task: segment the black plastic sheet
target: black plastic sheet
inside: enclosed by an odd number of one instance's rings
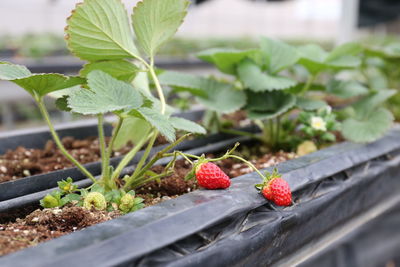
[[[0,258],[0,266],[100,266],[265,266],[283,262],[303,247],[397,193],[400,188],[399,172],[400,168],[400,129],[393,130],[385,137],[369,145],[344,143],[279,165],[279,169],[294,191],[296,205],[286,208],[273,207],[260,195],[254,190],[254,184],[259,182],[260,178],[253,173],[236,178],[232,182],[232,187],[224,191],[199,190],[165,202],[48,242],[39,246]]]

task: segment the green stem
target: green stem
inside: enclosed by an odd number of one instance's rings
[[[110,164],[109,163],[113,150],[116,137],[117,137],[120,130],[121,129],[124,118],[120,117],[119,118],[116,127],[115,127],[110,140],[107,151],[106,156],[108,164]]]
[[[150,65],[147,64],[149,71],[150,74],[154,83],[161,103],[161,114],[165,114],[166,107],[166,103],[164,95],[162,88],[160,84],[157,76],[154,69],[154,60],[152,57]]]
[[[300,95],[304,95],[309,89],[316,78],[317,76],[317,74],[313,74],[309,76],[304,87],[302,89],[300,93]]]
[[[107,171],[108,163],[106,159],[106,146],[104,132],[103,124],[104,120],[104,116],[101,114],[99,114],[98,117],[98,131],[100,148],[102,163],[102,178],[105,184],[107,185],[108,179],[107,175]]]
[[[232,129],[220,128],[220,132],[230,134],[242,136],[246,136],[251,138],[254,139],[263,141],[263,139],[259,136],[255,134],[248,132]]]
[[[279,115],[276,119],[276,140],[275,144],[279,146],[280,140],[280,135],[281,123],[281,119]]]
[[[156,180],[172,174],[174,172],[167,172],[155,176],[149,177],[149,178],[133,182],[130,186],[130,188],[134,189],[138,187],[154,180]]]
[[[68,152],[63,145],[61,141],[50,120],[50,117],[45,106],[43,102],[43,98],[35,95],[35,99],[37,103],[41,113],[45,120],[48,126],[52,136],[57,146],[65,157],[69,160],[84,174],[89,178],[91,179],[93,183],[97,183],[97,181],[91,173],[82,165],[71,155]]]
[[[154,164],[156,162],[160,159],[164,157],[165,157],[164,154],[177,145],[187,138],[190,134],[186,134],[177,140],[173,143],[169,145],[160,151],[155,155],[152,158],[140,171],[134,178],[136,179],[134,180],[130,176],[126,181],[124,188],[125,189],[129,188],[133,182],[143,176],[147,170],[151,168]]]
[[[148,157],[153,147],[158,135],[158,131],[156,130],[155,130],[152,137],[149,142],[144,152],[144,153],[136,167],[134,172],[129,179],[135,180],[133,179],[135,179],[138,172],[140,171]]]
[[[112,180],[115,181],[120,175],[123,169],[133,158],[137,153],[149,139],[150,137],[151,139],[151,134],[150,136],[146,138],[142,138],[133,148],[129,153],[124,156],[124,157],[118,165],[114,172],[112,176]]]
[[[265,179],[265,176],[250,162],[238,156],[234,155],[228,155],[227,158],[234,158],[239,160],[243,162],[250,167],[256,172],[257,172],[259,176],[263,179]]]

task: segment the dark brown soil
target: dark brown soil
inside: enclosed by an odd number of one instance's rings
[[[89,226],[115,218],[115,217],[120,216],[119,212],[90,211],[81,207],[65,207],[62,209],[52,209],[36,210],[23,219],[17,219],[17,222],[0,225],[0,255],[8,254],[24,248],[37,245],[39,243],[47,241],[75,231],[77,231]]]
[[[49,140],[43,149],[31,149],[20,147],[14,150],[8,150],[4,155],[0,155],[0,183],[25,177],[73,167],[73,164],[62,154],[53,141]],[[89,137],[83,140],[78,140],[71,137],[66,137],[61,140],[63,144],[70,154],[82,164],[99,161],[101,160],[99,142],[97,137]],[[133,146],[131,143],[119,150],[114,152],[112,157],[124,155],[129,152]],[[162,137],[157,140],[157,144],[165,144],[166,140]]]
[[[27,247],[34,246],[41,242],[44,242],[75,231],[82,229],[91,225],[106,221],[121,215],[119,212],[111,212],[89,211],[80,207],[65,207],[61,209],[37,209],[23,219],[16,219],[15,222],[0,224],[0,255],[8,254]],[[149,183],[145,186],[136,190],[137,196],[144,197],[146,206],[150,206],[172,198],[175,198],[198,188],[195,179],[187,181],[183,179],[191,169],[191,165],[185,161],[181,160],[176,162],[174,174],[161,180],[161,183],[155,181]],[[275,154],[267,154],[251,162],[259,169],[275,165],[279,163],[297,157],[294,153],[279,152]],[[217,163],[223,171],[233,178],[253,171],[242,163],[234,159],[227,159]],[[162,166],[154,166],[153,171],[160,173],[164,170]]]

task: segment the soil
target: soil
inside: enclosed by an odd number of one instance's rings
[[[112,219],[121,215],[119,212],[90,211],[80,207],[74,207],[68,206],[61,209],[57,208],[51,209],[37,209],[28,215],[23,220],[18,218],[8,223],[0,224],[0,255],[8,254],[30,246],[34,246],[41,242],[44,242],[98,223]],[[146,206],[154,205],[163,201],[168,200],[198,189],[195,179],[185,181],[184,178],[191,169],[190,163],[180,160],[176,162],[174,174],[161,180],[161,183],[155,181],[147,184],[147,185],[136,190],[136,195],[143,198]],[[296,157],[294,153],[281,152],[273,154],[266,154],[251,162],[259,169],[266,168]],[[234,159],[227,159],[217,163],[223,171],[233,178],[253,171],[248,166]],[[160,174],[163,170],[163,166],[155,166],[152,170]],[[20,213],[14,216],[21,216],[24,211],[20,211]],[[33,207],[24,210],[31,212]],[[211,153],[208,157],[214,157]]]
[[[14,150],[8,150],[4,155],[0,155],[0,183],[18,179],[33,175],[43,174],[54,171],[73,167],[73,165],[60,151],[52,140],[49,140],[43,149],[31,149],[23,147],[19,147]],[[101,160],[99,142],[97,137],[91,137],[81,140],[76,139],[72,137],[66,137],[62,139],[62,143],[71,155],[81,163],[84,164],[99,161]],[[123,155],[129,152],[133,146],[132,144],[128,144],[118,151],[114,151],[112,156],[114,157]],[[167,143],[163,137],[159,137],[156,144],[158,145]],[[108,141],[109,137],[105,140]]]

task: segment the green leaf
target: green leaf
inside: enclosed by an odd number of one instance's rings
[[[85,82],[85,79],[78,77],[71,77],[65,76],[61,74],[52,73],[46,74],[32,74],[26,67],[5,62],[0,62],[0,79],[10,81],[15,83],[24,89],[33,96],[38,95],[40,98],[52,92],[79,85]]]
[[[327,106],[327,103],[325,101],[312,99],[307,98],[303,97],[297,97],[296,104],[297,107],[301,109],[310,111],[315,110],[317,110],[326,106]]]
[[[369,113],[384,103],[384,102],[397,93],[397,91],[395,90],[379,90],[378,92],[367,96],[362,99],[354,104],[353,103],[353,107],[358,115],[360,116],[364,116],[364,115]]]
[[[174,35],[178,29],[187,13],[187,8],[190,2],[186,0],[165,0],[161,1],[157,0],[145,0],[138,3],[134,10],[132,17],[132,21],[137,39],[145,53],[151,58],[153,58],[158,49]]]
[[[249,58],[255,57],[259,51],[257,50],[246,50],[242,51],[242,50],[231,49],[217,48],[206,50],[197,54],[197,57],[207,62],[214,64],[221,71],[228,74],[236,75],[236,66],[244,59],[248,57]]]
[[[295,106],[296,102],[296,97],[290,94],[288,94],[278,91],[266,92],[260,93],[256,93],[249,91],[247,94],[248,98],[248,102],[246,108],[248,112],[248,117],[251,119],[271,119],[281,115],[285,113]]]
[[[32,75],[32,74],[25,66],[12,64],[7,62],[0,62],[0,80],[4,80],[11,81],[17,79],[24,78]]]
[[[177,117],[171,117],[169,119],[175,129],[182,130],[192,133],[206,134],[206,130],[200,125],[196,123],[186,119]]]
[[[85,77],[93,70],[100,70],[106,73],[119,80],[125,81],[130,83],[134,79],[136,75],[139,70],[139,68],[133,64],[125,60],[113,60],[111,61],[105,61],[90,63],[84,65],[80,72],[80,76]]]
[[[170,143],[174,142],[176,137],[175,134],[175,130],[172,124],[167,116],[163,115],[157,111],[154,110],[149,108],[143,107],[144,108],[139,108],[129,113],[131,115],[145,120],[158,130]]]
[[[90,89],[83,89],[71,94],[68,100],[68,104],[73,112],[84,114],[101,114],[109,112],[127,109],[134,109],[140,107],[143,103],[143,99],[140,93],[129,84],[118,80],[109,75],[96,69],[88,74],[88,85]]]
[[[242,91],[236,89],[232,85],[220,82],[210,79],[208,79],[207,85],[204,89],[208,97],[198,97],[197,100],[208,109],[223,113],[230,113],[238,110],[243,107],[246,103],[246,94]]]
[[[237,69],[238,75],[241,80],[246,87],[255,92],[258,92],[287,89],[296,85],[296,81],[286,77],[281,76],[271,75],[262,72],[261,68],[251,60],[245,60],[241,62]]]
[[[137,144],[141,139],[142,141],[143,136],[147,136],[150,132],[152,126],[146,121],[141,118],[133,117],[128,117],[124,119],[124,120],[117,136],[114,142],[114,146],[117,150],[121,148],[125,145],[130,141],[134,144]]]
[[[269,71],[273,74],[277,73],[295,64],[299,59],[299,54],[295,48],[285,43],[280,41],[262,37],[260,45],[261,46],[261,50],[267,62],[267,67]]]
[[[31,76],[19,79],[11,80],[15,83],[30,93],[31,95],[35,95],[35,93],[41,97],[42,97],[52,92],[59,90],[76,86],[85,82],[85,80],[81,78],[77,77],[68,77],[61,74],[49,73],[51,74],[32,74]]]
[[[336,61],[343,57],[346,57],[355,56],[360,53],[361,53],[363,49],[361,45],[358,43],[350,42],[352,43],[346,43],[339,46],[338,46],[331,51],[325,60],[327,62],[331,62],[331,63]]]
[[[324,70],[330,69],[334,69],[338,70],[343,69],[358,67],[361,63],[360,58],[356,56],[361,50],[358,45],[353,43],[348,43],[350,44],[345,44],[334,49],[332,52],[328,53],[319,46],[314,44],[312,44],[301,46],[298,49],[300,57],[299,63],[305,67],[310,73],[315,74]]]
[[[189,74],[178,72],[170,71],[166,71],[158,76],[159,80],[162,85],[166,85],[172,87],[178,91],[188,91],[193,94],[197,96],[201,96],[206,97],[207,95],[205,89],[208,85],[208,79],[201,77]]]
[[[68,96],[63,96],[63,97],[56,99],[55,104],[58,109],[62,111],[70,112],[71,110],[72,109],[68,107]]]
[[[243,91],[238,90],[228,83],[219,82],[213,79],[175,72],[166,71],[159,76],[161,84],[170,86],[181,91],[188,91],[197,96],[198,102],[210,109],[218,112],[229,113],[237,110],[244,106],[246,102],[246,97]]]
[[[82,59],[90,61],[107,60],[111,60],[127,58],[138,58],[138,52],[133,41],[133,35],[130,27],[129,20],[125,7],[120,0],[86,0],[82,3],[77,5],[71,16],[67,19],[66,38],[69,49],[77,56]]]
[[[327,91],[333,95],[334,95],[341,98],[351,98],[357,96],[364,95],[368,93],[368,88],[367,88],[358,82],[353,80],[349,81],[339,80],[332,80],[328,82],[327,87]]]
[[[386,132],[392,125],[394,119],[392,114],[387,110],[383,108],[380,108],[370,113],[370,115],[365,117],[361,119],[351,118],[345,120],[342,124],[342,133],[345,138],[351,141],[363,143],[367,142],[371,142],[383,136]]]

